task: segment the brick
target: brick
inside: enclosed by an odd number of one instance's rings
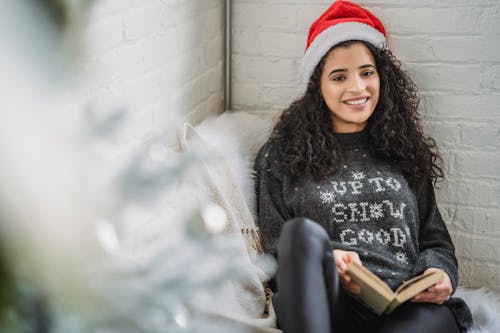
[[[127,105],[130,110],[143,107],[149,104],[156,103],[167,98],[164,94],[162,88],[156,83],[161,79],[162,73],[151,72],[141,76],[132,78],[115,83],[108,89],[110,93],[118,98],[123,100],[124,105]]]
[[[233,95],[232,93],[233,101],[233,107],[235,110],[248,109],[259,109],[261,96],[261,85],[254,83],[241,83],[233,82],[232,87]]]
[[[89,22],[94,22],[101,19],[104,19],[117,14],[120,14],[144,3],[144,1],[140,0],[129,0],[125,1],[121,0],[107,0],[105,1],[97,1],[92,4],[89,8],[88,18]]]
[[[264,7],[264,5],[275,4],[291,4],[299,6],[304,5],[304,1],[302,0],[259,0],[258,2],[262,4]],[[331,5],[331,1],[327,0],[308,0],[307,3],[310,4],[318,4],[322,5],[327,6]],[[252,3],[254,4],[258,1],[252,0],[236,0],[233,2],[237,5],[241,3]]]
[[[458,7],[483,7],[488,8],[489,6],[493,6],[493,7],[498,5],[498,1],[496,0],[480,0],[476,1],[466,0],[441,0],[437,1],[434,1],[433,6],[434,7],[447,7],[452,9]],[[394,0],[397,1],[399,0]]]
[[[296,7],[297,17],[297,21],[296,25],[292,31],[296,32],[303,36],[306,41],[308,31],[310,26],[328,7],[331,3],[319,4],[315,4],[298,6]]]
[[[496,258],[485,262],[475,262],[473,268],[473,272],[470,283],[471,283],[471,287],[478,288],[484,287],[484,286],[488,287],[492,290],[500,291],[499,285],[500,281],[499,275],[500,271],[498,261]]]
[[[170,95],[170,93],[184,86],[189,80],[186,76],[186,71],[185,66],[182,65],[182,59],[175,58],[170,61],[164,66],[156,71],[160,74],[157,84],[164,89],[165,92],[169,92],[165,95]]]
[[[448,205],[442,204],[444,205],[439,205],[441,213],[449,228],[454,231],[482,236],[500,237],[500,230],[497,222],[500,217],[500,209],[496,208],[480,208],[471,206],[457,205],[452,204]]]
[[[141,42],[141,46],[143,50],[143,61],[146,68],[157,68],[163,66],[179,55],[179,51],[177,47],[178,37],[176,31],[165,31],[146,39]]]
[[[194,8],[197,13],[205,13],[212,10],[216,9],[220,12],[222,12],[223,4],[223,2],[219,0],[208,0],[202,1],[190,0],[193,2]],[[181,4],[182,4],[186,1],[182,1]]]
[[[473,206],[484,208],[498,208],[499,202],[500,185],[498,182],[494,182],[482,180],[469,180],[459,176],[453,176],[455,177],[450,177],[444,182],[439,184],[436,193],[440,202],[447,205],[454,204]]]
[[[218,37],[211,40],[204,41],[204,46],[203,53],[205,56],[203,60],[203,64],[208,67],[211,67],[220,64],[224,61],[223,48],[224,48],[223,41],[223,37]]]
[[[181,23],[176,30],[177,34],[178,47],[179,51],[184,52],[195,49],[199,46],[200,38],[203,34],[204,27],[199,25],[199,22],[197,18]]]
[[[467,124],[462,130],[462,141],[465,146],[478,149],[479,150],[498,150],[500,147],[500,121],[492,121],[492,122],[480,125]]]
[[[489,262],[481,262],[473,258],[459,258],[460,276],[461,281],[460,284],[469,288],[477,288],[486,287],[492,290],[500,291],[499,285],[500,281],[499,277],[500,275],[499,265],[493,259]]]
[[[496,25],[493,17],[484,18],[482,15],[486,12],[481,8],[472,7],[466,8],[460,7],[451,9],[449,8],[440,8],[426,7],[424,8],[387,8],[377,11],[377,15],[385,25],[388,33],[407,34],[427,34],[432,33],[433,36],[441,34],[452,34],[456,35],[467,34],[479,34],[483,26],[489,23]]]
[[[472,281],[471,277],[472,275],[474,264],[471,260],[464,260],[463,258],[459,257],[458,256],[459,268],[459,284],[460,286],[464,286],[471,287]],[[476,283],[478,283],[477,280]]]
[[[217,115],[223,112],[223,104],[222,106],[223,97],[221,93],[216,93],[211,95],[191,110],[189,111],[194,113],[200,117],[200,121],[214,115]]]
[[[173,92],[172,97],[174,101],[178,101],[179,105],[182,105],[184,110],[189,110],[209,97],[210,93],[211,82],[213,82],[212,77],[215,75],[217,75],[216,70],[211,70],[195,78],[183,86],[182,89],[178,89],[177,91]]]
[[[494,151],[500,147],[500,136],[499,121],[492,121],[489,123],[465,123],[458,121],[441,121],[429,120],[424,122],[425,132],[429,135],[435,138],[439,145],[443,145],[452,149],[457,147],[466,150],[474,149],[486,151]]]
[[[461,143],[461,127],[455,123],[449,122],[424,121],[424,130],[426,134],[434,138],[438,144],[439,147],[443,146],[448,147],[455,147]]]
[[[209,36],[213,37],[214,32],[221,28],[222,21],[223,3],[219,0],[208,0],[204,1],[186,0],[170,0],[161,2],[164,4],[163,17],[163,29],[169,29],[174,28],[186,22],[197,18],[203,20],[208,17],[209,22],[205,22],[209,25],[207,27],[204,22],[199,25],[206,28],[201,35],[205,36]],[[220,16],[221,20],[215,26],[214,22],[210,21],[213,15]]]
[[[498,36],[500,29],[500,7],[497,1],[496,6],[489,8],[484,8],[482,14],[480,18],[479,26],[481,33],[488,35],[495,36],[498,38]]]
[[[233,80],[238,83],[249,82],[288,83],[293,82],[300,83],[300,61],[292,59],[271,58],[251,57],[237,55],[233,55]]]
[[[479,65],[465,65],[443,64],[433,64],[407,63],[406,68],[414,80],[421,91],[441,91],[445,92],[449,91],[464,92],[479,92],[481,89],[481,69]]]
[[[498,109],[499,97],[494,95],[477,95],[469,93],[457,94],[445,92],[441,92],[437,94],[424,94],[424,101],[427,109],[426,114],[433,117],[438,117],[448,119],[462,119],[467,120],[472,119],[481,120],[496,121],[500,119],[500,115],[497,111]]]
[[[251,55],[260,56],[276,56],[284,58],[302,58],[306,41],[304,36],[288,32],[280,32],[258,31],[247,29],[233,29],[233,36],[234,41],[233,48],[233,54]]]
[[[264,105],[269,105],[273,109],[284,109],[290,105],[294,101],[302,96],[305,90],[299,86],[281,85],[283,86],[272,86],[263,88],[263,93],[261,97],[262,103]],[[276,101],[284,101],[281,103],[276,103]]]
[[[491,67],[492,73],[492,80],[491,87],[496,90],[499,91],[500,91],[500,65],[494,65]]]
[[[247,27],[252,27],[258,29],[276,29],[282,31],[292,31],[295,29],[296,15],[296,7],[285,5],[270,5],[264,6],[257,4],[242,3],[233,8],[233,22],[236,22],[236,26]]]
[[[412,36],[392,36],[389,41],[391,49],[402,61],[415,62],[468,62],[491,61],[497,61],[500,50],[500,44],[492,43],[491,39],[484,36]]]
[[[138,7],[126,12],[124,16],[124,35],[126,40],[134,40],[152,34],[156,34],[162,30],[162,17],[161,13],[163,6],[158,2],[152,2],[148,4]]]
[[[82,33],[82,37],[85,48],[85,52],[87,56],[98,55],[117,47],[124,42],[124,20],[123,15],[114,15],[114,16],[89,23],[85,28],[85,29]]]
[[[203,29],[204,27],[203,35],[205,40],[211,39],[222,38],[224,34],[223,15],[222,7],[217,7],[207,11],[203,15],[203,22],[204,20]]]
[[[124,47],[117,48],[85,62],[83,65],[82,73],[92,80],[92,85],[101,84],[105,84],[111,81],[120,79],[126,77],[143,69],[143,51],[140,45],[128,45]]]
[[[472,177],[476,177],[480,176],[485,177],[500,177],[500,154],[495,151],[493,152],[471,151],[455,151],[454,153],[456,160],[456,167],[461,174]],[[500,183],[496,184],[500,186]]]
[[[179,24],[183,23],[187,20],[191,20],[196,17],[196,13],[194,9],[194,5],[195,5],[193,0],[187,1],[167,1],[165,4],[165,8],[162,14],[162,25],[164,30],[168,30],[174,28]]]
[[[450,229],[451,236],[452,234],[452,239],[456,248],[456,253],[457,257],[470,258],[474,256],[474,250],[472,244],[473,243],[471,238],[466,234],[462,233],[452,233]]]

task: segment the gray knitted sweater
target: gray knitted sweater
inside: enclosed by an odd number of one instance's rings
[[[454,291],[458,283],[457,264],[452,241],[436,205],[433,187],[430,182],[423,184],[417,188],[410,186],[398,167],[371,155],[368,148],[368,135],[366,131],[361,133],[337,134],[343,149],[343,161],[339,171],[327,180],[319,181],[298,177],[292,177],[284,170],[277,155],[276,148],[269,144],[264,145],[260,151],[255,162],[258,221],[264,248],[266,252],[274,253],[282,225],[288,220],[294,217],[308,217],[323,226],[329,235],[333,248],[354,251],[358,253],[364,265],[381,278],[394,289],[406,280],[423,272],[426,268],[435,267],[444,270],[451,279]]]

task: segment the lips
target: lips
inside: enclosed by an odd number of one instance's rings
[[[363,97],[361,98],[345,100],[344,103],[348,104],[349,105],[360,105],[365,103],[368,99],[368,97]]]

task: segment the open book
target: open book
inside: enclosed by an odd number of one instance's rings
[[[417,276],[407,281],[397,288],[395,292],[384,282],[378,277],[366,268],[358,264],[351,261],[347,267],[351,277],[355,281],[361,286],[361,292],[358,297],[367,305],[372,308],[377,315],[384,313],[390,313],[401,304],[410,299],[422,291],[427,289],[443,279],[445,273],[441,271],[437,271]]]

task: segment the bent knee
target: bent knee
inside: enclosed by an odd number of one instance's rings
[[[281,232],[279,243],[278,253],[295,253],[298,251],[303,254],[313,252],[322,252],[330,246],[330,240],[324,228],[317,223],[307,218],[299,217],[288,221],[285,223]]]

